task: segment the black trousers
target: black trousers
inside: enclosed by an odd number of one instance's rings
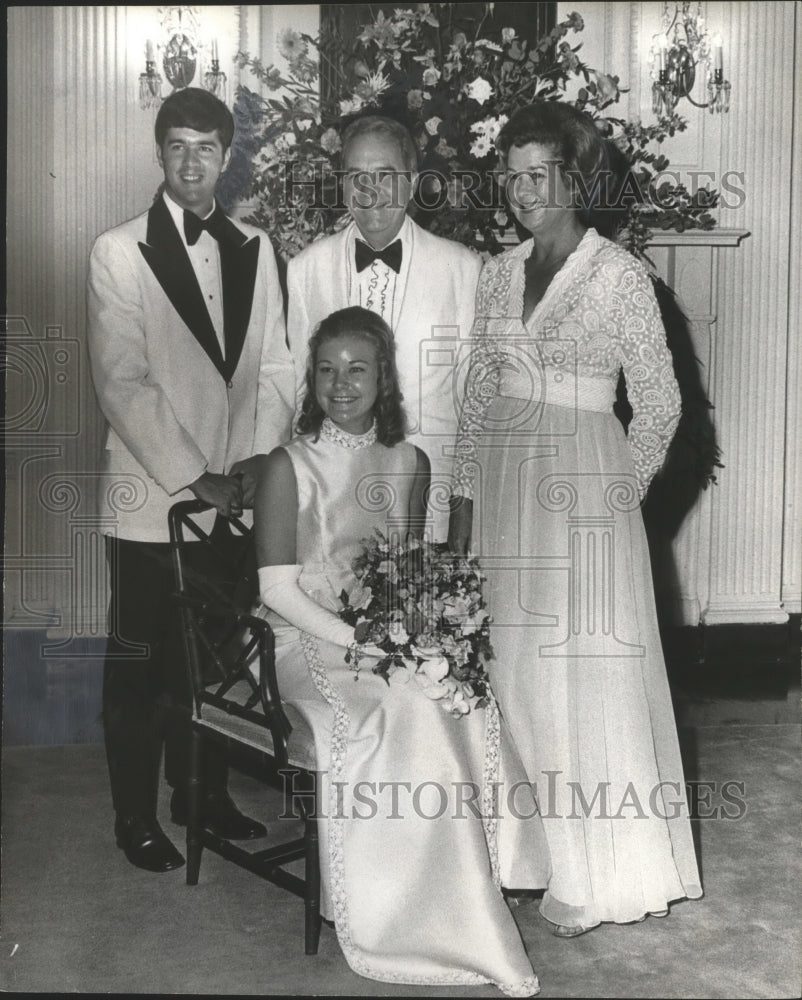
[[[107,536],[107,558],[111,575],[110,632],[104,668],[103,693],[104,734],[113,805],[118,816],[156,816],[161,755],[164,747],[166,780],[174,788],[185,789],[189,771],[189,729],[191,694],[186,668],[179,610],[170,599],[175,587],[169,544],[125,540]],[[210,748],[203,762],[207,791],[222,791],[227,785],[227,766],[218,748]],[[208,555],[202,544],[189,545],[188,567],[206,575]]]

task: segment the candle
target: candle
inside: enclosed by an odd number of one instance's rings
[[[218,61],[218,44],[216,39],[212,41],[212,61]]]
[[[723,39],[719,34],[713,36],[712,40],[712,44],[714,60],[714,71],[723,71]]]
[[[154,52],[152,40],[148,39],[146,43],[146,62],[154,62]]]
[[[666,68],[666,59],[668,40],[665,35],[660,35],[658,38],[658,47],[659,69],[662,73]]]

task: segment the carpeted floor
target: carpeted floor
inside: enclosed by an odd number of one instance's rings
[[[183,870],[155,876],[132,868],[113,844],[103,749],[96,744],[59,747],[10,747],[3,755],[3,860],[0,986],[4,991],[363,996],[501,996],[491,988],[426,989],[373,983],[352,973],[342,957],[332,928],[324,925],[318,956],[303,955],[301,904],[294,898],[206,852],[198,887],[186,887]],[[707,782],[742,782],[746,811],[740,818],[695,820],[706,898],[674,905],[669,918],[628,926],[604,926],[576,940],[558,940],[549,934],[533,903],[514,909],[546,997],[800,997],[800,727],[796,723],[769,721],[710,724],[711,710],[702,706],[700,723],[681,731],[690,778]],[[237,801],[253,815],[267,818],[264,787],[246,774],[232,774],[231,786]],[[736,813],[737,786],[730,785],[730,802],[714,791],[709,806]],[[165,820],[164,828],[180,846],[182,832]]]

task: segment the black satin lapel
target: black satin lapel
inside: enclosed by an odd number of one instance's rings
[[[148,217],[146,243],[139,243],[140,251],[174,308],[222,376],[226,378],[225,366],[218,339],[204,302],[202,293],[187,253],[167,208],[160,197],[151,208]]]
[[[224,377],[229,380],[236,370],[247,334],[252,308],[260,245],[259,239],[255,237],[249,239],[227,219],[226,238],[219,240],[223,289],[224,323],[226,352]]]

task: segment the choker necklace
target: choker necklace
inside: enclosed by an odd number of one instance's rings
[[[359,435],[350,434],[334,423],[327,415],[321,424],[320,431],[321,438],[349,450],[356,450],[364,448],[376,443],[377,438],[375,420],[369,430],[363,434]]]

